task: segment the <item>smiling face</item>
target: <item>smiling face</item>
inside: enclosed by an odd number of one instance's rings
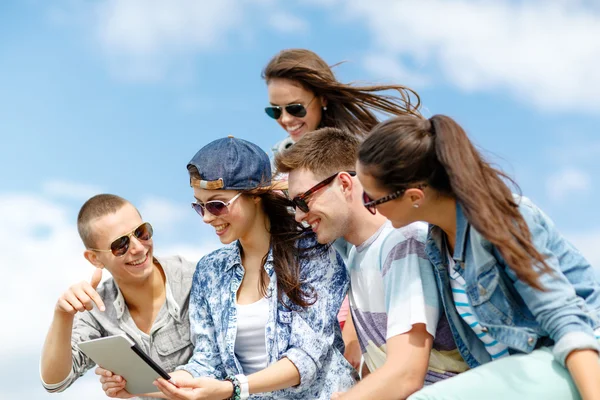
[[[277,121],[282,128],[289,134],[294,142],[298,141],[304,134],[315,130],[319,127],[322,117],[322,108],[327,103],[319,97],[315,97],[313,92],[305,89],[298,83],[288,79],[279,78],[269,79],[268,86],[268,93],[270,105],[282,107],[282,115]],[[284,107],[290,104],[301,104],[306,108],[307,112],[304,117],[296,117],[289,114]]]
[[[220,241],[224,244],[229,244],[236,240],[246,237],[256,225],[261,214],[258,212],[259,202],[259,198],[245,195],[241,195],[228,206],[226,212],[218,216],[213,215],[205,209],[204,211],[203,222],[212,226]],[[210,190],[194,187],[194,196],[197,203],[204,204],[209,201],[215,200],[219,200],[225,203],[229,202],[240,192],[232,190]]]
[[[306,213],[296,207],[295,219],[299,222],[305,222],[311,225],[312,230],[316,233],[318,242],[322,244],[329,243],[347,234],[349,229],[350,211],[348,200],[342,191],[340,176],[338,175],[330,184],[312,194],[307,199],[307,203],[310,210]],[[318,178],[311,172],[305,169],[298,169],[290,172],[288,177],[289,191],[290,198],[300,195],[310,189],[323,180]]]
[[[150,277],[153,271],[153,240],[139,240],[131,234],[128,252],[120,257],[116,257],[110,252],[102,252],[86,250],[85,257],[96,266],[102,266],[110,272],[117,283],[124,284],[141,282]],[[89,222],[94,241],[94,248],[101,249],[110,249],[111,243],[116,239],[133,231],[144,222],[135,207],[128,203],[112,214],[105,215]]]

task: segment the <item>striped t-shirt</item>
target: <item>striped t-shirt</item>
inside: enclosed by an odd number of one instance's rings
[[[466,294],[466,284],[463,277],[455,269],[455,262],[448,252],[448,270],[450,277],[450,283],[455,306],[460,316],[470,327],[484,344],[485,348],[493,360],[509,355],[508,347],[494,339],[488,332],[484,332],[480,323],[474,314]]]
[[[353,320],[365,362],[371,372],[385,364],[387,340],[395,336],[409,332],[415,324],[424,324],[428,333],[433,336],[434,340],[426,382],[431,383],[454,375],[468,369],[457,350],[447,321],[444,315],[440,316],[441,308],[432,267],[425,253],[427,226],[422,223],[416,223],[400,229],[394,229],[389,220],[370,238],[359,246],[341,247],[339,241],[333,245],[347,255],[346,262],[351,282],[349,295]]]

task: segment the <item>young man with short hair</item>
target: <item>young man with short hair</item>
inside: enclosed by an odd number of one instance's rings
[[[292,147],[276,156],[275,162],[278,172],[288,173],[289,194],[296,208],[296,219],[308,223],[316,234],[319,243],[330,243],[342,238],[352,246],[345,249],[347,266],[351,279],[350,298],[352,317],[359,339],[365,362],[371,373],[350,391],[335,395],[341,399],[404,399],[427,383],[431,383],[463,371],[468,368],[457,351],[446,318],[440,318],[439,300],[431,264],[425,254],[426,224],[418,223],[397,230],[382,216],[364,207],[362,187],[354,172],[360,142],[355,136],[334,128],[323,128],[305,136]]]
[[[62,392],[95,364],[76,345],[81,342],[111,335],[126,334],[167,371],[172,371],[177,366],[186,363],[192,354],[188,313],[188,302],[195,265],[180,257],[155,257],[153,251],[152,228],[150,224],[143,221],[137,209],[127,200],[111,194],[100,194],[89,199],[82,207],[79,213],[77,223],[79,234],[86,248],[83,255],[95,268],[90,282],[84,281],[71,286],[57,301],[52,322],[42,352],[40,370],[42,383],[48,392]],[[103,388],[109,396],[128,396],[119,383],[104,383]],[[109,270],[112,277],[99,286],[103,269]]]

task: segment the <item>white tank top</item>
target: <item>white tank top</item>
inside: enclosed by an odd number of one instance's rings
[[[236,304],[237,312],[237,332],[234,351],[236,356],[242,367],[244,374],[248,375],[261,370],[267,367],[267,358],[265,336],[265,328],[268,320],[269,306],[269,301],[265,298],[251,304],[243,305]]]

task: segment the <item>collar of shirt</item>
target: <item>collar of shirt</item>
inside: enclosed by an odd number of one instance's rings
[[[159,264],[162,268],[165,274],[166,301],[167,311],[177,322],[181,322],[180,307],[174,298],[169,282],[169,276],[171,273],[169,269],[162,266],[162,264],[155,258],[155,262]],[[115,301],[113,303],[117,314],[117,318],[120,320],[124,314],[126,305],[123,295],[115,281],[115,286],[117,293]]]
[[[239,240],[234,243],[233,250],[228,252],[227,256],[227,260],[225,268],[225,272],[235,267],[242,267],[241,254],[241,245]],[[274,270],[273,263],[273,257],[272,248],[270,247],[268,252],[266,261],[264,265],[265,270],[269,276],[272,276]]]

